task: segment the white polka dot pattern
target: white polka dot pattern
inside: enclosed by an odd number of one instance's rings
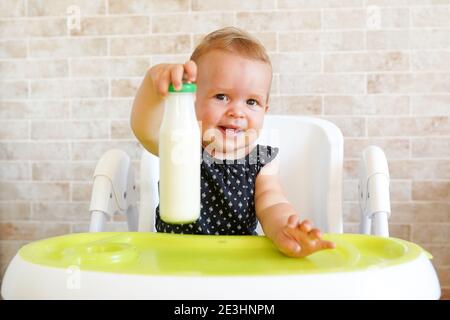
[[[255,214],[254,193],[256,177],[262,167],[274,159],[278,153],[278,148],[257,145],[246,157],[232,161],[215,159],[202,148],[201,179],[201,211],[199,219],[193,223],[187,224],[172,224],[166,223],[159,218],[159,205],[156,209],[156,228],[158,232],[185,234],[234,235],[249,235],[256,234],[257,219]]]

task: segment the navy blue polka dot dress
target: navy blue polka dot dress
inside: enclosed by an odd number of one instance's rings
[[[267,146],[257,145],[250,153],[243,158],[234,160],[220,160],[213,157],[202,148],[201,177],[201,212],[198,220],[188,224],[170,224],[161,220],[159,212],[159,204],[156,209],[155,222],[156,230],[159,232],[185,234],[234,235],[255,235],[257,224],[254,199],[256,178],[262,167],[274,159],[278,153],[278,148]]]

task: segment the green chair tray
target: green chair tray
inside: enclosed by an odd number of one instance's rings
[[[413,243],[398,239],[355,234],[327,234],[323,237],[336,243],[336,249],[323,250],[304,258],[290,258],[279,252],[268,238],[260,236],[230,236],[184,235],[175,234],[118,232],[114,233],[89,233],[73,234],[37,241],[24,246],[18,253],[25,260],[35,264],[58,268],[66,268],[77,266],[83,271],[111,272],[125,274],[188,276],[249,276],[307,274],[341,272],[387,267],[411,261],[424,253],[430,258],[432,257],[421,248]]]

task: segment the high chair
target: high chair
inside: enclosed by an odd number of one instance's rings
[[[284,190],[288,199],[300,215],[301,219],[310,219],[314,225],[324,232],[343,233],[342,196],[343,145],[343,137],[339,128],[329,121],[311,117],[268,115],[265,120],[262,132],[257,141],[259,144],[279,147],[279,153],[277,157],[279,172]],[[142,154],[140,169],[140,205],[137,211],[137,192],[130,158],[122,151],[114,149],[105,153],[98,163],[94,175],[94,183],[90,207],[91,217],[90,232],[105,231],[105,221],[115,213],[126,213],[130,231],[154,231],[154,213],[158,202],[159,158],[144,150]],[[360,233],[388,236],[388,218],[390,214],[389,175],[386,157],[381,149],[372,145],[362,152],[358,190],[361,212]],[[257,233],[264,234],[258,223]]]
[[[301,259],[284,256],[269,239],[261,236],[233,236],[183,235],[149,232],[154,230],[154,214],[158,201],[158,158],[143,151],[140,170],[140,198],[138,211],[138,196],[131,159],[125,152],[115,149],[107,151],[100,159],[95,170],[90,212],[91,220],[89,233],[72,234],[43,240],[28,244],[20,249],[8,267],[2,283],[2,297],[7,299],[266,299],[437,299],[441,296],[439,282],[429,253],[411,242],[389,237],[388,220],[390,214],[389,175],[386,158],[380,148],[371,146],[362,151],[359,169],[359,185],[357,190],[361,212],[360,234],[343,234],[342,200],[343,138],[340,130],[329,121],[299,116],[267,116],[258,144],[280,147],[277,159],[280,176],[287,197],[302,218],[309,218],[324,234],[324,238],[335,243],[337,248],[320,251]],[[116,213],[127,214],[128,230],[137,232],[104,232],[106,219]]]

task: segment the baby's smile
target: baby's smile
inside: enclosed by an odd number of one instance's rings
[[[225,137],[235,137],[237,136],[245,133],[245,128],[243,127],[238,126],[234,125],[221,125],[217,127]]]

